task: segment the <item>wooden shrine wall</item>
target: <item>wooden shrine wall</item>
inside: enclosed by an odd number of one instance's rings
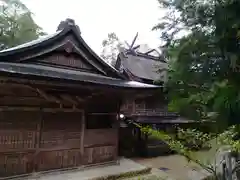
[[[118,131],[116,128],[104,129],[83,129],[83,116],[81,112],[58,112],[54,113],[50,112],[30,111],[0,111],[0,177],[1,177],[31,173],[35,171],[43,171],[66,168],[76,167],[81,165],[96,164],[116,160],[118,153]]]
[[[63,108],[59,107],[58,101],[54,101],[43,95],[45,94],[38,93],[31,87],[15,84],[0,84],[0,177],[12,176],[31,173],[37,171],[45,171],[57,169],[76,167],[82,165],[94,164],[109,161],[116,160],[118,152],[118,132],[117,128],[99,129],[86,129],[85,124],[84,106],[77,102],[80,107],[74,109],[69,99],[62,99]],[[107,114],[113,111],[104,105]],[[97,121],[100,120],[97,114]],[[97,107],[102,104],[96,104]],[[90,109],[94,111],[95,108]]]
[[[32,171],[32,158],[36,149],[37,131],[37,123],[39,119],[39,115],[34,112],[27,112],[29,113],[21,112],[0,112],[0,176],[8,176],[18,174],[28,173]]]
[[[81,162],[81,145],[81,123],[82,114],[78,112],[65,113],[61,112],[55,113],[42,113],[35,111],[27,111],[5,112],[1,111],[0,114],[1,121],[0,122],[0,177],[29,173],[36,171],[40,171],[78,166]]]
[[[118,153],[118,133],[117,129],[88,129],[85,131],[84,138],[84,164],[92,164],[99,163],[116,160]]]
[[[79,166],[81,163],[81,135],[82,113],[78,112],[58,112],[56,113],[44,113],[42,119],[43,119],[41,127],[41,136],[39,144],[39,152],[37,160],[38,167],[37,171],[40,171],[52,169],[58,169]]]
[[[78,166],[81,164],[81,132],[82,114],[78,112],[65,113],[61,112],[55,113],[42,113],[35,111],[3,112],[2,110],[0,113],[1,122],[0,120],[0,177],[30,173],[34,171],[40,171],[64,168]]]

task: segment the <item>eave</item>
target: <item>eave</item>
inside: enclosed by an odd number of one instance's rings
[[[58,31],[55,33],[27,43],[11,48],[1,51],[0,52],[0,61],[5,62],[19,62],[19,60],[23,62],[26,60],[32,59],[37,56],[48,53],[50,49],[46,48],[50,46],[56,42],[65,38],[66,36],[71,35],[77,40],[78,44],[81,48],[81,50],[85,51],[90,57],[90,59],[94,59],[97,63],[99,67],[100,66],[107,72],[107,76],[110,76],[122,79],[126,78],[120,74],[117,70],[108,64],[97,55],[87,44],[83,39],[77,29],[76,26],[72,25],[73,26],[68,26],[62,30]],[[97,69],[100,71],[98,72],[105,73],[101,71],[101,70]],[[93,64],[93,66],[95,66],[96,67],[97,66]],[[80,52],[82,51],[77,51]]]
[[[102,85],[108,87],[117,87],[127,89],[140,89],[144,90],[148,89],[157,90],[162,87],[161,86],[151,85],[138,82],[134,81],[124,80],[108,77],[85,72],[82,72],[73,70],[69,70],[51,67],[49,67],[38,65],[29,64],[17,63],[9,63],[1,62],[0,65],[0,74],[11,77],[21,77],[37,79],[41,79],[54,80],[70,82],[81,83],[88,83],[98,85]]]

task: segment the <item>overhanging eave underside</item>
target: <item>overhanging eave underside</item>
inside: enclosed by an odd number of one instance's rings
[[[159,86],[146,84],[133,81],[122,80],[120,79],[103,76],[90,73],[72,70],[58,68],[50,67],[39,65],[28,64],[18,63],[5,63],[1,62],[0,65],[0,73],[4,74],[5,73],[15,76],[18,75],[28,77],[33,76],[43,78],[49,78],[59,80],[71,81],[80,82],[84,82],[115,87],[129,88],[144,89],[155,89],[162,88]]]

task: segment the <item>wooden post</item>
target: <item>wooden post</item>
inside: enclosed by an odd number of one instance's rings
[[[43,112],[41,108],[38,113],[39,113],[39,119],[37,121],[36,137],[35,140],[35,151],[32,162],[33,162],[33,172],[36,172],[37,170],[37,163],[38,165],[37,158],[38,160],[37,156],[38,156],[40,151],[41,135],[41,130],[43,122],[43,114],[42,114]]]
[[[40,146],[40,143],[41,129],[43,119],[42,110],[40,110],[39,113],[39,117],[37,125],[36,140],[35,144],[36,142],[36,148],[37,150]]]
[[[119,149],[119,136],[120,138],[119,134],[120,132],[120,128],[119,117],[118,117],[120,110],[120,105],[118,108],[118,113],[115,114],[115,118],[114,120],[116,124],[116,128],[115,126],[116,130],[116,141],[115,139],[116,143],[116,152],[115,156],[116,156],[115,158],[118,165],[120,164]]]
[[[81,163],[83,163],[84,151],[84,141],[85,127],[85,112],[83,109],[82,114],[81,120],[82,122],[81,125],[82,123],[81,132],[81,145],[80,149],[81,153]]]
[[[136,102],[135,97],[133,98],[131,98],[132,108],[132,112],[130,112],[135,114],[136,112]]]

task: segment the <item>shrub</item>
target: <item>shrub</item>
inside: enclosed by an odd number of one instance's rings
[[[195,129],[185,129],[187,130],[181,129],[179,128],[177,131],[177,135],[176,139],[180,141],[184,146],[190,149],[197,150],[204,148],[209,148],[211,144],[207,143],[211,138],[211,135],[207,134],[206,134]]]

